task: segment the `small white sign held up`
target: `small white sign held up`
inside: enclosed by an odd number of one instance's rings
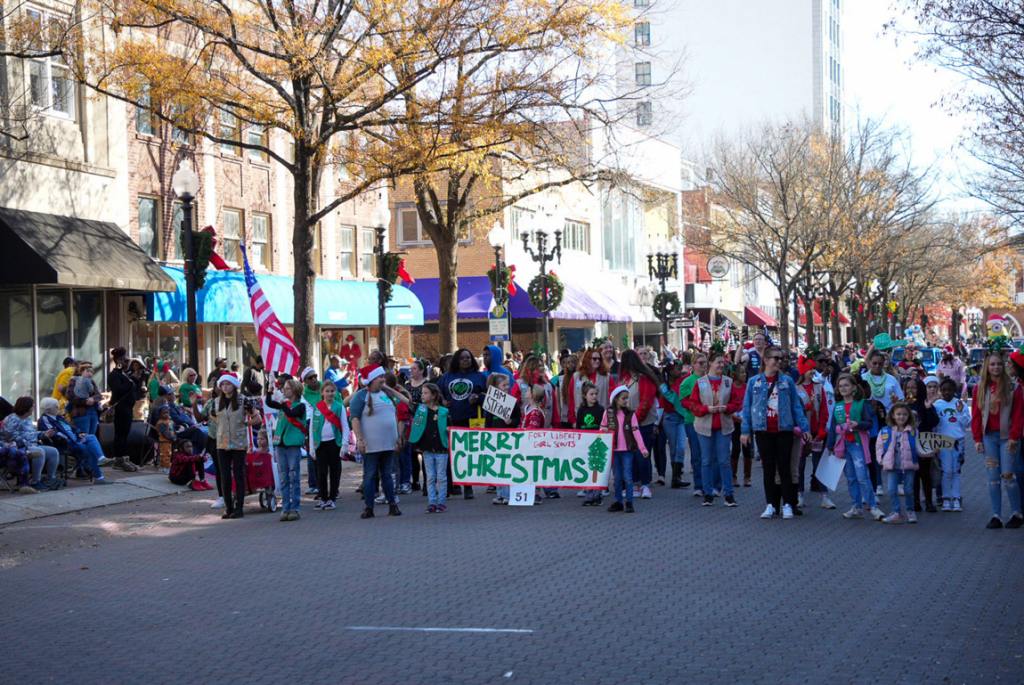
[[[510,420],[516,404],[516,399],[511,395],[500,390],[494,386],[490,386],[487,391],[483,405],[483,411],[492,413],[506,421]]]

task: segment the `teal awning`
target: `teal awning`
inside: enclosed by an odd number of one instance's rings
[[[315,289],[315,323],[320,326],[354,327],[377,326],[377,283],[356,280],[344,281],[317,278]],[[197,320],[201,323],[252,323],[251,311],[243,274],[239,272],[209,270],[204,288],[197,292]],[[155,322],[186,322],[185,274],[182,268],[164,266],[163,270],[177,285],[175,292],[146,295],[148,320]],[[389,326],[423,326],[423,307],[417,297],[407,288],[395,284],[391,301],[386,306],[386,321]],[[294,300],[291,276],[256,275],[260,285],[282,323],[294,324]]]

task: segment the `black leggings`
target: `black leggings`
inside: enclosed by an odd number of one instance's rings
[[[341,474],[340,446],[333,440],[322,442],[316,449],[316,458],[317,486],[321,500],[337,501],[339,485]]]
[[[222,489],[226,513],[237,511],[242,512],[246,490],[245,455],[245,450],[219,450],[218,455],[220,462],[220,473],[224,481]],[[234,500],[232,496],[232,489],[234,489]],[[234,488],[232,488],[232,481],[234,481]]]
[[[113,422],[114,430],[113,449],[114,457],[118,459],[123,457],[128,459],[128,440],[132,425],[133,418],[131,405],[128,405],[128,410],[115,409]]]
[[[795,507],[797,503],[796,490],[791,474],[792,446],[794,436],[792,432],[764,432],[755,433],[758,450],[762,460],[763,479],[766,503],[774,506],[776,510],[780,510],[780,501]],[[780,482],[776,484],[776,471]]]

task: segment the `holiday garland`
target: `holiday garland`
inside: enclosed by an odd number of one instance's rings
[[[564,294],[564,286],[554,272],[550,272],[546,275],[540,273],[529,282],[528,292],[531,303],[541,314],[553,311],[561,304]],[[546,308],[544,293],[547,289]]]
[[[654,314],[658,320],[664,321],[679,314],[681,310],[681,304],[677,293],[673,292],[662,292],[655,296],[652,307]]]
[[[206,273],[213,250],[213,234],[203,231],[192,231],[193,248],[195,253],[195,258],[193,266],[195,281],[195,288],[198,290],[204,288]]]
[[[388,252],[383,255],[383,272],[379,277],[382,283],[384,297],[385,303],[391,300],[393,292],[393,285],[398,278],[399,264],[401,260],[401,255],[397,253]]]
[[[486,274],[489,280],[492,293],[494,293],[496,302],[501,305],[507,300],[508,294],[508,288],[512,278],[510,269],[503,265],[499,273],[496,266],[493,264]]]

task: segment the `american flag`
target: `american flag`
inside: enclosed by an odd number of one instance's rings
[[[267,370],[273,372],[284,372],[296,376],[299,370],[299,352],[293,339],[278,319],[257,280],[248,262],[245,246],[241,245],[243,259],[245,280],[250,300],[251,311],[262,356]]]

